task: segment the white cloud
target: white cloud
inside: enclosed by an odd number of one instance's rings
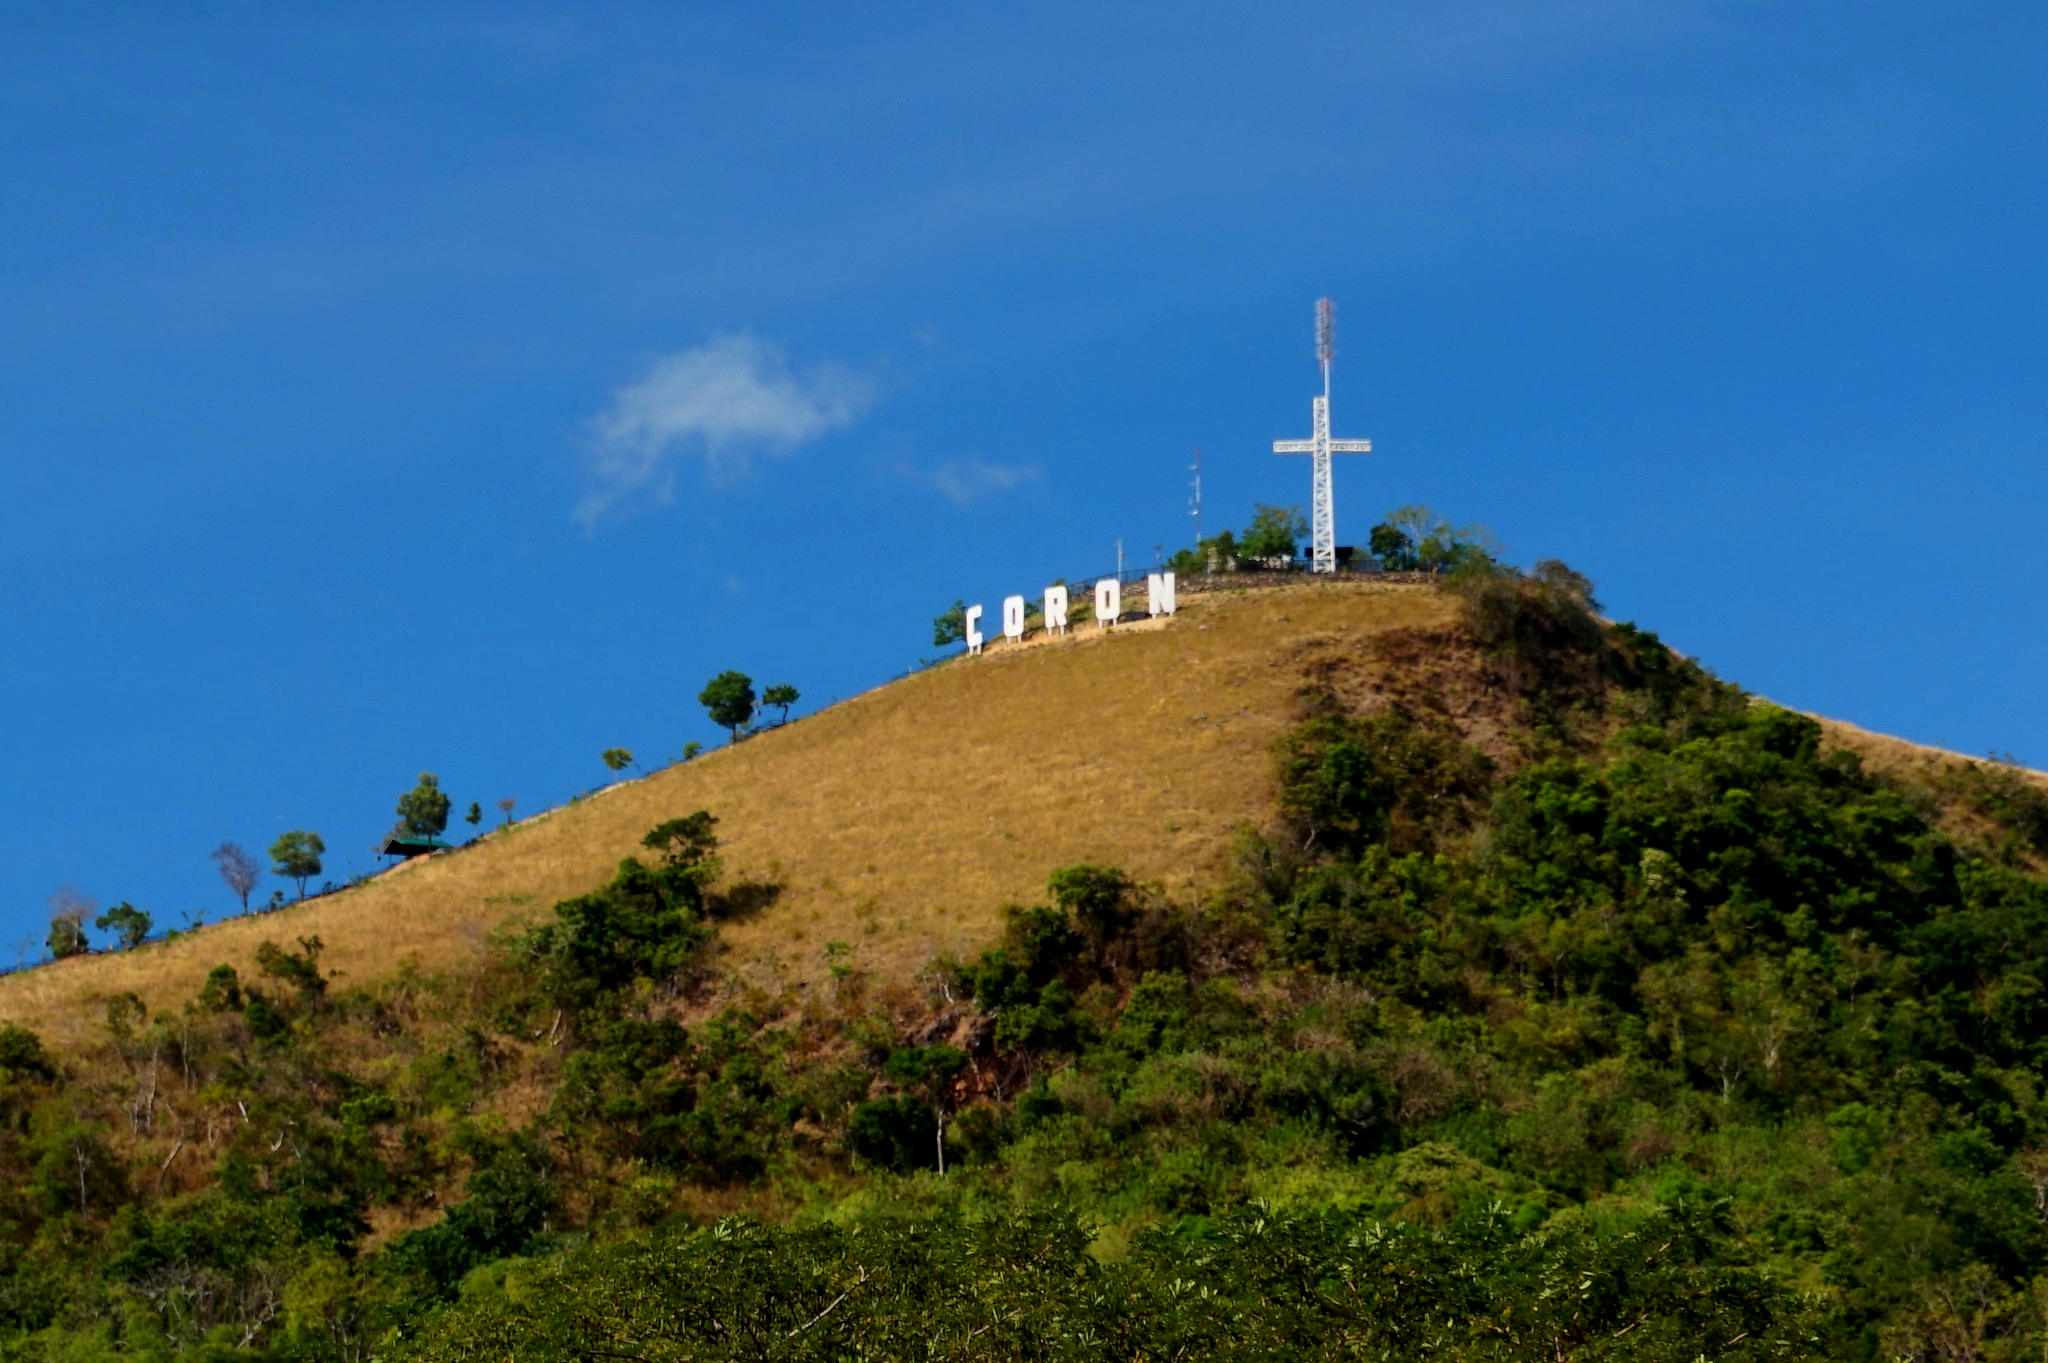
[[[1005,492],[1044,480],[1044,467],[1037,463],[1010,465],[991,464],[977,457],[944,461],[929,470],[908,464],[899,465],[899,473],[910,481],[936,490],[956,505],[964,508],[988,496]]]
[[[674,497],[675,468],[685,458],[698,458],[715,482],[746,472],[758,457],[782,457],[830,432],[853,424],[873,403],[876,387],[870,378],[833,361],[796,371],[778,346],[744,332],[725,336],[657,360],[639,380],[615,392],[607,409],[590,421],[584,459],[586,490],[574,515],[587,529],[636,504],[668,504]]]

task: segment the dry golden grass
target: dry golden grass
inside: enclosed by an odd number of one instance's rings
[[[1961,764],[1984,765],[1990,760],[1870,731],[1848,722],[1815,716],[1822,726],[1824,747],[1857,753],[1867,771],[1893,779],[1926,782],[1943,768]],[[2048,774],[2019,768],[2013,768],[2035,784],[2048,790]]]
[[[724,926],[725,963],[740,982],[782,985],[822,979],[826,943],[849,943],[851,964],[884,979],[907,979],[935,954],[977,951],[997,934],[1002,904],[1037,897],[1050,868],[1093,859],[1173,889],[1209,879],[1220,869],[1237,828],[1272,815],[1271,742],[1293,719],[1301,656],[1348,652],[1376,633],[1450,621],[1456,606],[1429,587],[1307,584],[1253,592],[1187,596],[1175,619],[1002,649],[895,682],[815,715],[490,834],[478,846],[413,862],[361,886],[265,916],[237,919],[140,951],[74,959],[0,980],[0,1017],[33,1025],[54,1047],[77,1048],[98,1036],[106,997],[132,991],[154,1010],[191,999],[213,964],[248,965],[262,940],[320,936],[326,965],[344,984],[385,976],[410,954],[428,971],[459,969],[477,961],[494,927],[600,884],[654,823],[704,807],[720,817],[728,876],[780,883],[781,898],[756,916]]]

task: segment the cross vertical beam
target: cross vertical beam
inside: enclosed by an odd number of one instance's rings
[[[1317,340],[1324,392],[1312,399],[1312,435],[1310,439],[1275,441],[1272,448],[1276,454],[1305,453],[1312,455],[1311,572],[1332,573],[1336,570],[1336,553],[1331,455],[1338,452],[1369,453],[1373,449],[1370,440],[1336,440],[1330,434],[1330,383],[1335,331],[1334,304],[1327,297],[1317,302]]]

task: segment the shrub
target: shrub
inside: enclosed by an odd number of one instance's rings
[[[48,1080],[56,1078],[56,1071],[37,1033],[16,1023],[0,1023],[0,1072],[13,1077]]]
[[[1489,559],[1476,558],[1460,566],[1448,584],[1464,601],[1467,619],[1478,646],[1502,668],[1509,687],[1525,698],[1547,703],[1541,719],[1557,706],[1591,699],[1605,675],[1605,632],[1597,617],[1591,582],[1556,560],[1543,561],[1528,575]]]
[[[239,1011],[243,1005],[243,995],[238,974],[233,966],[221,963],[210,970],[197,997],[197,1004],[202,1011],[209,1013]]]
[[[849,1119],[846,1136],[847,1148],[856,1156],[883,1169],[900,1172],[915,1168],[936,1167],[938,1122],[929,1106],[912,1098],[893,1096],[871,1099],[857,1106]]]
[[[633,857],[623,860],[614,879],[595,892],[556,905],[557,922],[534,929],[524,940],[528,956],[541,964],[547,992],[560,1004],[581,1009],[593,1007],[640,977],[666,984],[688,967],[713,935],[703,920],[705,887],[717,872],[715,818],[704,810],[650,829],[642,844],[663,854],[663,865],[651,868]]]
[[[1491,780],[1492,763],[1447,730],[1420,726],[1397,710],[1359,719],[1324,715],[1305,724],[1282,740],[1278,749],[1283,811],[1301,846],[1352,856],[1368,845],[1385,841],[1402,850],[1431,849],[1446,835],[1468,825]]]

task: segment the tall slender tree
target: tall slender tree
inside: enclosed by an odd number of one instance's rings
[[[210,854],[224,883],[237,896],[244,914],[248,912],[249,897],[261,878],[261,863],[234,841],[225,841]]]

